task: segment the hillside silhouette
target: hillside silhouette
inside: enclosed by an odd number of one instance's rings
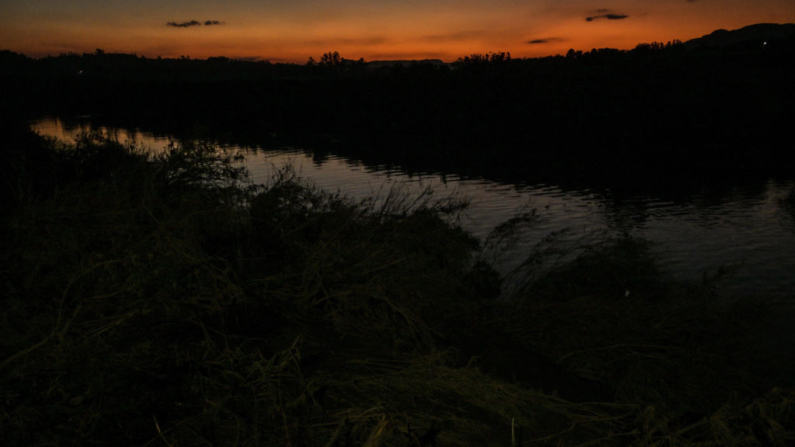
[[[302,65],[244,61],[218,57],[205,60],[146,58],[131,54],[104,53],[68,54],[35,60],[7,51],[0,53],[0,76],[9,93],[6,114],[16,117],[91,115],[107,121],[170,134],[183,134],[198,124],[239,144],[256,141],[266,135],[283,134],[287,142],[374,160],[478,174],[493,173],[498,176],[556,175],[586,177],[658,177],[686,179],[696,176],[718,176],[789,172],[792,166],[786,142],[795,111],[791,98],[795,97],[795,25],[758,24],[734,31],[717,31],[689,42],[645,43],[627,51],[606,48],[535,59],[511,58],[510,53],[473,54],[444,65],[437,61],[384,63],[348,60],[332,51]]]
[[[757,47],[771,41],[791,39],[795,32],[795,24],[779,24],[762,23],[747,26],[737,30],[730,31],[723,29],[717,30],[707,35],[685,42],[685,46],[689,48],[722,47],[729,47],[737,45],[750,46],[756,45]]]

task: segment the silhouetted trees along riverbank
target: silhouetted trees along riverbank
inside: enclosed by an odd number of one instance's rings
[[[206,60],[174,59],[147,59],[133,55],[98,52],[33,60],[5,51],[2,56],[2,82],[9,87],[7,106],[15,114],[98,115],[114,120],[127,120],[139,127],[150,125],[174,133],[198,123],[233,134],[278,133],[313,142],[338,141],[334,150],[406,163],[417,161],[487,169],[498,166],[522,170],[564,170],[586,174],[686,176],[716,173],[789,169],[788,129],[795,116],[795,56],[793,37],[761,42],[751,40],[723,47],[686,45],[679,42],[643,44],[631,51],[600,49],[538,59],[516,59],[505,53],[466,56],[451,64],[435,62],[370,66],[364,61],[350,61],[330,53],[305,65],[237,61],[219,57]]]

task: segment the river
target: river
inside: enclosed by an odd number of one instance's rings
[[[721,286],[721,292],[728,296],[753,295],[778,295],[795,296],[795,213],[783,205],[783,199],[795,189],[795,179],[771,179],[704,186],[683,194],[665,194],[620,190],[609,187],[567,187],[546,183],[493,181],[483,178],[436,172],[408,172],[400,167],[368,164],[356,159],[332,154],[319,159],[301,148],[283,146],[241,148],[246,151],[246,165],[255,183],[266,183],[277,169],[291,163],[300,176],[320,188],[357,199],[384,194],[395,185],[414,195],[428,186],[440,197],[452,194],[468,200],[470,204],[460,222],[464,228],[483,240],[497,225],[520,213],[535,210],[535,222],[522,233],[522,241],[503,257],[499,268],[504,274],[517,265],[537,243],[551,234],[559,234],[559,243],[572,245],[595,240],[607,234],[628,234],[648,241],[662,271],[677,279],[699,281],[705,273],[713,273],[722,266],[740,266]],[[69,141],[82,131],[92,129],[111,134],[121,142],[129,141],[161,151],[174,140],[173,136],[152,133],[135,129],[110,127],[96,124],[89,118],[64,120],[56,117],[45,117],[31,123],[31,127],[41,134]]]

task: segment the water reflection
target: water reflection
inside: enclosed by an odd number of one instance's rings
[[[309,151],[282,145],[276,150],[251,143],[247,149],[246,165],[255,183],[266,183],[275,171],[291,163],[298,173],[321,189],[342,193],[356,200],[382,195],[395,184],[415,193],[429,186],[439,195],[455,194],[472,202],[461,225],[483,240],[493,228],[520,212],[536,209],[535,224],[525,232],[526,243],[508,255],[501,269],[506,272],[520,263],[533,246],[551,233],[560,233],[560,244],[574,244],[606,233],[622,233],[644,238],[652,243],[652,253],[659,258],[663,270],[679,278],[698,281],[707,270],[716,270],[720,265],[743,263],[735,278],[725,286],[725,293],[747,294],[758,293],[795,294],[795,210],[795,182],[768,180],[737,185],[715,184],[695,190],[673,189],[651,185],[645,192],[619,187],[588,187],[568,188],[544,183],[500,182],[448,173],[408,171],[396,165],[367,163],[325,151]],[[48,117],[31,124],[41,134],[68,140],[83,131],[98,130],[120,140],[162,150],[175,140],[171,136],[154,134],[135,129],[93,124],[88,118],[66,120]]]
[[[79,134],[92,131],[101,133],[121,142],[128,142],[135,145],[142,145],[156,151],[163,151],[171,144],[176,142],[174,138],[166,135],[158,135],[135,128],[131,129],[106,125],[98,125],[93,123],[90,116],[80,116],[67,119],[57,118],[45,118],[32,123],[32,128],[42,135],[69,141],[73,141]]]

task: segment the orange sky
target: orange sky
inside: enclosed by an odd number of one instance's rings
[[[344,58],[369,60],[437,58],[448,61],[476,52],[509,51],[515,57],[532,57],[563,54],[570,48],[581,50],[606,47],[629,49],[642,42],[692,39],[720,28],[733,29],[756,23],[795,23],[795,0],[469,0],[158,0],[0,0],[0,49],[8,49],[35,57],[71,52],[91,52],[98,47],[110,52],[135,53],[149,57],[173,57],[184,55],[199,58],[219,56],[269,59],[273,62],[304,62],[311,56],[316,58],[328,51],[339,51]]]

